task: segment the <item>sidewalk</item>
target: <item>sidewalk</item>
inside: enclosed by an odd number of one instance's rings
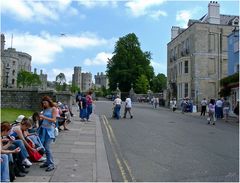
[[[71,118],[72,122],[68,125],[69,131],[61,131],[56,139],[55,143],[52,145],[53,155],[56,167],[55,171],[47,172],[39,167],[41,163],[35,163],[30,167],[29,172],[25,177],[17,177],[16,182],[112,182],[104,144],[101,126],[98,115],[92,114],[89,122],[81,122],[76,108],[75,107],[72,109],[75,116]]]

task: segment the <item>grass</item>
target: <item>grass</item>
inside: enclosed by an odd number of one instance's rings
[[[34,111],[21,109],[7,108],[2,108],[1,111],[1,122],[6,121],[10,122],[11,123],[15,121],[19,115],[23,115],[27,117],[33,116],[31,115],[35,112]]]

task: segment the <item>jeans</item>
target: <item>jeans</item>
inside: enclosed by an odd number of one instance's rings
[[[121,105],[116,105],[114,109],[115,110],[116,118],[119,119],[120,117],[120,113]]]
[[[50,146],[53,141],[53,139],[49,137],[49,136],[46,132],[45,136],[45,140],[43,146],[45,147],[46,157],[47,159],[46,164],[49,166],[54,166],[54,163],[51,148],[50,150]]]
[[[20,156],[22,160],[23,160],[29,157],[29,155],[25,146],[22,140],[15,140],[13,141],[13,145],[15,145],[15,147],[13,147],[13,146],[8,149],[14,150],[16,147],[20,147],[21,151],[20,152]]]
[[[88,104],[87,111],[87,119],[88,121],[89,117],[92,113],[92,104],[90,104],[89,106]]]
[[[82,108],[84,109],[80,109],[80,118],[83,119],[87,117],[87,108]]]
[[[1,154],[1,160],[2,158],[1,165],[1,182],[10,182],[9,169],[9,165],[8,156],[5,154]]]
[[[44,149],[45,151],[45,149],[38,135],[33,135],[35,134],[29,136],[27,137],[31,139],[29,140],[32,140],[35,145],[37,145],[37,147],[40,147]]]

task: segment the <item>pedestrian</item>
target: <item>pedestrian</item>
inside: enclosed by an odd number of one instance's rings
[[[86,96],[87,95],[83,94],[79,103],[80,105],[80,115],[81,121],[86,121],[87,115],[87,105]]]
[[[89,91],[86,97],[87,111],[87,117],[86,115],[87,121],[89,120],[89,116],[92,114],[93,104],[92,96],[90,95],[92,95],[92,91]]]
[[[208,103],[206,99],[205,97],[201,102],[201,117],[202,115],[205,116],[206,110],[206,108]]]
[[[132,102],[130,97],[128,96],[125,101],[125,106],[124,117],[122,118],[126,118],[127,111],[129,113],[131,120],[133,117],[131,113],[132,103]]]
[[[228,122],[229,113],[230,107],[230,103],[227,99],[226,97],[225,97],[222,105],[224,118],[225,122]]]
[[[46,155],[46,162],[45,162],[39,167],[42,168],[48,168],[44,171],[51,171],[55,169],[55,167],[52,152],[50,147],[55,138],[55,134],[54,133],[56,125],[55,127],[57,112],[56,106],[55,108],[52,99],[48,96],[44,96],[42,99],[41,103],[43,110],[41,114],[38,116],[40,116],[40,120],[42,120],[42,123],[40,127],[41,128],[40,131],[39,136],[45,149]]]
[[[119,97],[119,95],[117,95],[113,103],[114,105],[114,116],[116,116],[116,119],[120,119],[120,113],[122,101]]]
[[[216,118],[219,119],[221,118],[222,120],[223,117],[221,113],[222,113],[222,107],[223,103],[221,99],[219,97],[218,100],[216,102]]]
[[[174,112],[177,108],[177,103],[176,98],[173,98],[172,103],[172,111]]]
[[[186,98],[184,98],[181,103],[181,109],[183,115],[186,110],[187,105]]]
[[[216,118],[215,117],[215,100],[213,99],[211,99],[208,106],[209,110],[208,115],[209,113],[208,119],[207,117],[208,124],[210,124],[212,120],[214,122],[211,124],[215,125]]]

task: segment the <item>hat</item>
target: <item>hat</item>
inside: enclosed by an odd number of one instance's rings
[[[63,104],[59,101],[57,104],[58,104],[59,106]]]
[[[21,123],[19,122],[23,122],[22,121],[25,116],[23,115],[19,115],[15,121]]]

